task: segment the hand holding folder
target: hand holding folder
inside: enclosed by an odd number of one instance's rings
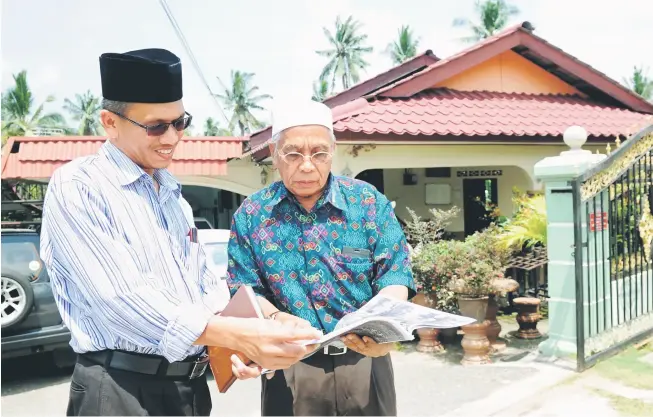
[[[247,319],[247,325],[242,327],[243,333],[239,340],[236,349],[214,346],[208,346],[210,366],[220,392],[224,394],[237,379],[233,372],[231,356],[235,354],[246,365],[251,365],[255,362],[263,368],[272,369],[284,369],[299,361],[315,347],[306,346],[302,341],[311,340],[321,337],[321,332],[315,329],[309,329],[286,325],[272,320],[265,320],[253,290],[248,286],[241,286],[220,315],[224,317]]]

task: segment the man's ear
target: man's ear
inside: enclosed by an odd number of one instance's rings
[[[277,160],[278,157],[276,153],[276,145],[274,144],[270,144],[269,146],[270,154],[272,157],[272,161],[273,167],[274,169],[278,169]]]
[[[106,133],[109,138],[114,139],[118,136],[117,121],[118,123],[118,116],[111,112],[104,109],[100,111],[100,121]]]

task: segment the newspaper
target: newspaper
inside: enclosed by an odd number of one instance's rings
[[[367,336],[379,343],[389,343],[414,340],[413,331],[422,328],[436,328],[440,329],[455,328],[473,323],[475,319],[443,312],[406,301],[402,301],[379,294],[373,298],[360,309],[341,318],[333,331],[316,340],[306,342],[306,344],[319,344],[318,350],[330,345],[343,346],[340,338],[348,334],[356,334],[360,336]]]

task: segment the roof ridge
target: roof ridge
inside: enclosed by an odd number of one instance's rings
[[[517,92],[511,92],[488,90],[460,90],[447,87],[436,87],[423,90],[412,97],[425,93],[444,92],[453,93],[459,93],[463,94],[468,93],[472,94],[477,93],[497,95],[523,96],[544,97],[568,97],[579,98],[584,100],[588,100],[581,95],[576,93],[539,93]],[[391,97],[383,97],[386,98],[393,98]]]

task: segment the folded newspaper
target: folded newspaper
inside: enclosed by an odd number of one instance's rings
[[[342,317],[332,332],[325,334],[321,339],[304,342],[307,344],[319,344],[318,350],[330,345],[341,347],[345,345],[339,339],[348,334],[353,334],[370,337],[378,343],[389,343],[414,340],[413,331],[422,328],[436,328],[440,329],[455,328],[473,323],[475,319],[443,312],[406,301],[402,301],[379,294],[372,299],[357,311],[346,315]]]

